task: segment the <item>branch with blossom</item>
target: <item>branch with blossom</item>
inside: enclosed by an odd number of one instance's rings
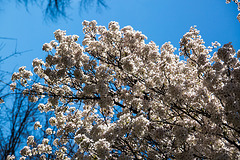
[[[16,89],[17,82],[25,87],[24,94],[29,97],[29,101],[34,102],[41,98],[45,97],[48,102],[39,104],[38,109],[42,112],[52,112],[53,116],[48,120],[51,126],[43,130],[46,134],[41,143],[37,144],[32,135],[28,139],[28,143],[21,151],[22,158],[39,156],[42,160],[50,155],[56,159],[198,159],[237,159],[240,155],[240,146],[239,142],[240,130],[240,64],[239,60],[240,50],[236,51],[230,43],[226,44],[221,47],[219,43],[215,42],[209,47],[205,46],[199,31],[194,26],[184,35],[180,41],[179,55],[175,54],[176,50],[170,42],[163,44],[160,49],[154,42],[145,43],[147,37],[140,32],[134,30],[130,25],[120,29],[118,22],[110,22],[108,27],[98,26],[96,21],[83,21],[84,39],[81,46],[78,42],[78,35],[66,35],[66,31],[58,30],[54,32],[56,40],[44,44],[42,49],[48,53],[45,60],[33,59],[34,74],[43,79],[44,83],[38,83],[30,84],[33,73],[22,67],[12,75],[12,90]],[[73,143],[77,145],[73,154],[69,154],[69,146]],[[43,126],[37,121],[34,126],[37,130]],[[49,140],[54,136],[53,145],[49,145]],[[185,60],[180,60],[180,56],[185,56]],[[215,48],[219,49],[212,54]]]

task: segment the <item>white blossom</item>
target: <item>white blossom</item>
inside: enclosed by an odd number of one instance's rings
[[[29,146],[25,146],[20,152],[21,155],[24,156],[31,156],[32,154]]]
[[[42,124],[41,126],[39,121],[37,121],[36,123],[35,121],[34,128],[36,130],[40,128],[42,128]]]
[[[53,132],[51,128],[47,128],[46,130],[46,134],[51,135]]]
[[[55,117],[51,117],[49,120],[50,124],[53,126],[55,126],[57,123],[57,119]]]
[[[27,140],[27,143],[30,147],[30,145],[34,145],[34,136],[29,136]]]
[[[7,160],[14,160],[15,158],[15,156],[13,155],[10,156],[9,154],[7,157]]]

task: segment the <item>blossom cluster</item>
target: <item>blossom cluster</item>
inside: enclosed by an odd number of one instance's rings
[[[199,31],[193,26],[180,40],[179,56],[170,41],[164,44],[159,48],[154,42],[144,43],[148,37],[128,26],[121,29],[117,22],[110,22],[108,27],[98,26],[96,21],[83,21],[84,39],[81,46],[77,41],[79,36],[66,35],[66,31],[58,30],[54,32],[56,41],[44,44],[42,49],[48,53],[46,60],[33,59],[34,73],[44,80],[44,83],[30,83],[32,73],[21,66],[18,73],[14,73],[12,77],[13,82],[12,89],[16,88],[16,82],[26,87],[24,94],[29,97],[30,101],[34,102],[39,98],[46,98],[48,102],[39,104],[38,109],[42,112],[51,112],[53,116],[49,120],[50,127],[42,130],[46,133],[40,144],[35,143],[33,135],[28,137],[27,145],[21,151],[22,158],[38,156],[44,160],[48,154],[57,159],[175,159],[237,159],[240,155],[240,146],[239,142],[240,130],[240,64],[239,59],[240,51],[236,51],[230,43],[223,45],[220,49],[220,43],[214,42],[210,47],[206,47]],[[43,128],[39,121],[34,124],[34,129]],[[68,149],[73,144],[78,147]],[[184,60],[180,60],[180,56],[185,56]],[[14,155],[7,158],[14,159]],[[212,53],[217,48],[216,52]]]

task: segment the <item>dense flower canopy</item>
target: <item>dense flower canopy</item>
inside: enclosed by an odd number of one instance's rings
[[[41,98],[46,98],[48,102],[39,104],[38,109],[42,112],[51,112],[53,116],[49,120],[50,125],[47,129],[42,127],[41,122],[37,121],[34,126],[35,130],[41,128],[46,133],[41,143],[36,143],[33,136],[28,136],[27,145],[21,151],[22,158],[31,157],[62,159],[175,159],[237,159],[240,155],[240,145],[239,141],[240,131],[240,50],[236,51],[230,43],[221,46],[217,41],[210,46],[205,46],[204,42],[195,26],[190,28],[180,41],[179,55],[169,41],[159,48],[154,42],[145,43],[147,37],[129,26],[120,29],[118,22],[110,22],[108,28],[97,25],[96,21],[83,21],[84,39],[81,46],[78,42],[78,35],[67,36],[65,31],[59,30],[54,32],[56,40],[44,44],[42,49],[48,53],[46,60],[37,59],[33,60],[34,73],[43,79],[43,83],[32,83],[32,72],[23,67],[19,68],[19,72],[13,74],[11,87],[14,91],[18,82],[25,87],[24,94],[29,97],[29,101],[34,102]],[[78,147],[68,149],[73,143]],[[7,158],[14,159],[14,155]],[[180,59],[180,55],[185,57]]]

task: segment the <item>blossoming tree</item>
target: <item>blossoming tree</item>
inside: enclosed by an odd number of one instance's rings
[[[85,37],[81,45],[77,43],[78,35],[68,36],[65,31],[58,30],[54,32],[56,41],[52,41],[43,45],[43,50],[48,53],[45,61],[38,59],[33,60],[34,73],[38,75],[45,82],[30,84],[33,73],[23,67],[19,68],[19,72],[13,74],[11,88],[15,91],[17,82],[25,87],[24,94],[29,97],[29,101],[34,102],[41,98],[46,98],[47,102],[39,105],[38,109],[42,112],[52,112],[53,116],[49,120],[51,127],[41,129],[46,133],[41,143],[36,143],[33,136],[28,137],[27,145],[21,151],[22,159],[38,157],[42,159],[167,159],[235,159],[240,156],[240,144],[239,140],[240,134],[240,50],[236,51],[230,43],[221,46],[217,41],[207,48],[196,27],[191,27],[189,31],[184,35],[180,41],[179,55],[175,54],[175,49],[170,42],[163,44],[160,49],[154,42],[145,43],[146,36],[129,26],[120,29],[118,22],[110,22],[108,28],[97,25],[96,21],[83,21],[83,27]],[[34,124],[35,129],[41,128],[41,121]],[[8,159],[14,159],[14,156],[9,155]],[[220,47],[216,52],[212,53],[214,49]],[[185,60],[180,60],[180,56],[184,56]]]

